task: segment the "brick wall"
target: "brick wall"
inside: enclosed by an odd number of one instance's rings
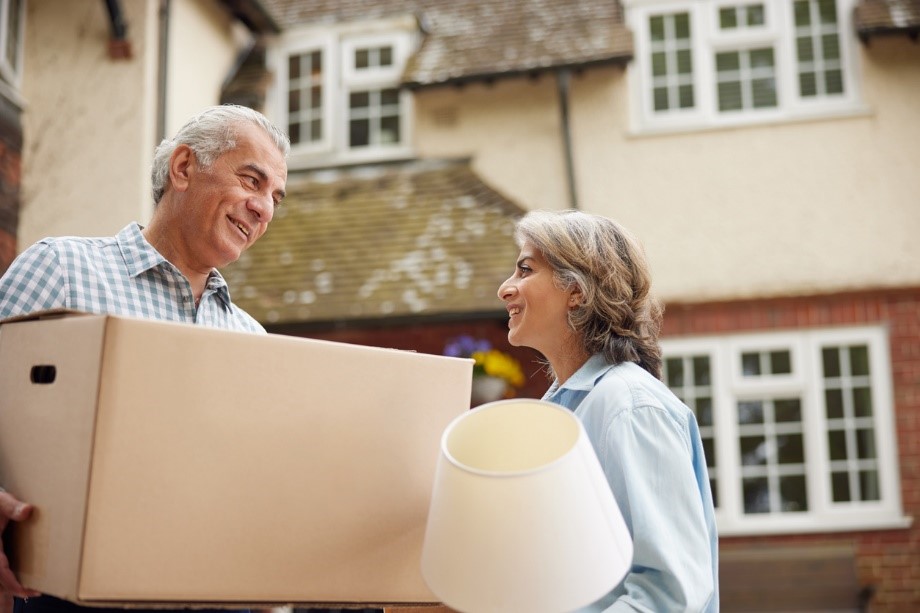
[[[18,110],[14,109],[8,102],[0,97],[0,276],[4,273],[17,254],[17,231],[19,215],[22,139],[22,129]]]

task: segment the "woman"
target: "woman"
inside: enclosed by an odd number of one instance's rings
[[[631,570],[612,592],[583,611],[718,611],[717,538],[711,493],[698,427],[693,413],[660,382],[661,357],[658,341],[661,308],[651,295],[649,270],[639,243],[610,219],[575,211],[529,213],[518,222],[515,236],[521,251],[514,274],[499,287],[498,296],[505,302],[510,317],[508,337],[511,345],[532,347],[544,356],[554,381],[543,398],[571,409],[584,425],[635,542]]]

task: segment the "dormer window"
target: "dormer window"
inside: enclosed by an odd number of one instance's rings
[[[408,29],[358,31],[352,26],[345,31],[333,32],[329,30],[285,33],[271,60],[279,82],[269,101],[269,107],[280,125],[286,126],[292,144],[291,165],[310,166],[391,159],[408,155],[411,96],[398,86],[409,53],[412,34]]]

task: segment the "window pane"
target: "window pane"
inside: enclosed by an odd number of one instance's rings
[[[743,107],[743,102],[741,98],[741,84],[737,82],[729,82],[725,83],[720,83],[718,87],[719,107],[719,111],[728,111],[741,110]]]
[[[713,408],[712,399],[708,397],[702,397],[696,399],[696,409],[695,413],[700,427],[713,426]]]
[[[821,24],[836,24],[837,20],[836,9],[836,4],[835,0],[818,0],[818,5]]]
[[[751,5],[747,7],[747,25],[752,26],[761,26],[765,24],[765,15],[764,6],[760,3],[755,5]]]
[[[832,488],[832,497],[834,502],[846,502],[851,500],[849,481],[849,474],[845,472],[835,472],[831,474]]]
[[[822,36],[822,47],[823,59],[827,60],[834,59],[839,59],[840,57],[839,39],[837,33],[829,35]]]
[[[813,43],[811,38],[797,38],[796,43],[799,62],[807,62],[813,60],[814,56]]]
[[[369,140],[370,128],[368,120],[351,120],[350,122],[349,143],[350,147],[357,147],[369,145]]]
[[[679,105],[680,108],[692,108],[694,104],[693,88],[691,84],[678,87]]]
[[[668,110],[669,106],[668,99],[668,89],[659,87],[653,89],[654,101],[654,110],[657,111]]]
[[[791,374],[792,370],[791,365],[791,355],[789,351],[786,350],[782,351],[775,351],[770,353],[771,374]],[[771,51],[771,63],[772,61],[772,49]]]
[[[321,74],[321,59],[322,51],[315,51],[310,54],[310,72],[311,76],[316,76]]]
[[[663,16],[650,17],[650,33],[651,41],[654,42],[662,41],[665,39],[664,20]]]
[[[392,47],[387,46],[380,49],[379,56],[379,65],[383,67],[389,66],[393,66],[393,56]]]
[[[676,38],[682,39],[686,39],[690,37],[690,32],[689,13],[679,13],[674,16],[675,30]]]
[[[802,512],[808,510],[806,490],[806,481],[804,475],[780,477],[780,494],[782,501],[782,512]]]
[[[797,0],[794,5],[795,22],[796,26],[807,26],[811,24],[810,9],[808,0]]]
[[[716,465],[716,461],[714,441],[713,439],[703,439],[703,448],[706,459],[707,466],[711,468]]]
[[[321,120],[315,119],[310,122],[311,138],[312,141],[317,141],[322,139],[322,131]]]
[[[292,113],[296,112],[300,110],[300,90],[290,90],[288,96],[288,111]]]
[[[868,350],[867,346],[864,345],[860,346],[849,346],[851,374],[855,376],[864,376],[870,374]]]
[[[299,123],[290,123],[288,126],[288,135],[290,140],[292,144],[297,144],[301,142],[300,133],[300,127]]]
[[[657,77],[662,76],[667,74],[667,69],[666,54],[663,52],[652,53],[652,76]]]
[[[836,348],[826,348],[822,350],[823,370],[825,378],[834,377],[839,377],[841,373],[839,355]]]
[[[874,471],[861,471],[859,474],[861,492],[863,501],[877,501],[881,499],[878,472]]]
[[[743,401],[738,403],[738,423],[743,425],[746,424],[756,424],[763,423],[763,406],[761,401]]]
[[[745,478],[743,482],[744,514],[765,513],[770,512],[769,493],[769,486],[766,478]]]
[[[684,385],[683,366],[683,358],[669,358],[665,360],[666,382],[669,387],[681,387]]]
[[[395,89],[387,89],[381,91],[381,103],[384,105],[398,105],[399,101],[399,91]]]
[[[737,18],[736,9],[733,7],[728,7],[724,8],[721,8],[719,12],[720,26],[721,29],[732,29],[737,27]]]
[[[844,414],[843,409],[843,397],[842,390],[838,389],[825,389],[825,398],[826,414],[827,418],[832,419],[842,418]]]
[[[298,79],[300,76],[300,56],[296,55],[293,55],[288,57],[288,71],[289,79]]]
[[[758,79],[752,81],[752,95],[754,108],[769,108],[776,107],[778,103],[774,79]]]
[[[802,420],[801,411],[800,400],[796,398],[792,399],[784,399],[774,401],[774,405],[775,417],[777,422],[796,422]]]
[[[698,386],[708,386],[711,382],[710,361],[708,356],[698,356],[693,358],[694,384]]]
[[[682,50],[677,52],[677,74],[688,75],[692,73],[692,59],[690,50]]]
[[[349,101],[350,99],[349,106],[352,109],[358,109],[367,108],[369,105],[369,92],[354,92],[350,94]]]
[[[871,417],[873,414],[871,394],[871,388],[865,387],[853,388],[853,412],[856,417]]]
[[[742,361],[742,372],[744,376],[756,376],[761,374],[760,361],[760,355],[757,353],[743,353],[741,357]],[[740,97],[740,85],[739,87],[739,99]]]
[[[803,464],[805,460],[803,437],[800,433],[792,435],[781,435],[777,437],[777,442],[778,450],[777,459],[779,464]]]
[[[315,86],[310,89],[311,103],[311,108],[317,109],[321,107],[321,87]]]
[[[842,71],[837,70],[827,71],[825,76],[826,80],[826,90],[828,94],[840,94],[844,91]]]
[[[858,459],[875,459],[877,456],[875,443],[874,430],[870,428],[868,429],[861,429],[856,431],[857,455]]]
[[[366,69],[369,65],[369,54],[367,49],[360,49],[355,51],[355,58],[354,65],[355,69]]]
[[[845,432],[838,430],[828,431],[829,456],[832,461],[839,460],[846,460],[847,454]]]
[[[380,144],[389,144],[399,142],[399,116],[393,116],[391,117],[385,117],[381,119],[381,123]]]
[[[765,438],[762,436],[744,436],[740,438],[740,445],[742,465],[747,466],[757,466],[766,464],[769,452]]]
[[[817,88],[815,74],[813,73],[802,73],[799,75],[800,93],[803,97],[811,97],[817,95]]]

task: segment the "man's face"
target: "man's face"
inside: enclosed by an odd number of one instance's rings
[[[188,184],[185,195],[186,204],[180,224],[190,253],[196,254],[191,264],[203,271],[221,267],[237,260],[243,252],[264,234],[273,216],[275,208],[284,196],[287,173],[286,161],[269,136],[255,125],[245,124],[237,130],[237,146],[217,158],[209,168],[203,168],[194,161],[190,168]]]

